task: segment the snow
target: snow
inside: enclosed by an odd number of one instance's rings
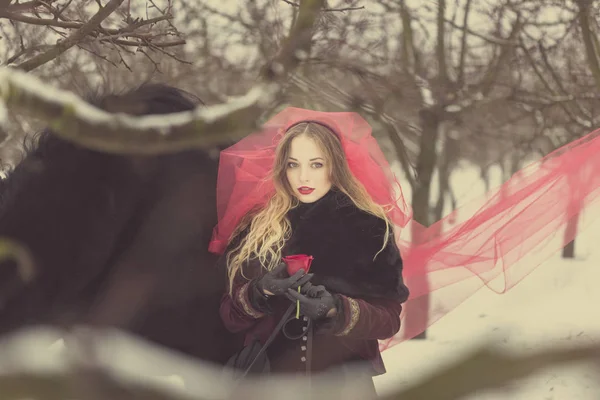
[[[505,294],[499,295],[488,289],[484,288],[428,329],[426,340],[414,340],[401,343],[383,352],[382,356],[388,372],[384,375],[375,378],[376,388],[381,395],[389,393],[393,388],[405,387],[444,366],[485,343],[492,343],[509,352],[523,352],[539,350],[546,347],[596,343],[600,343],[600,319],[595,308],[600,302],[600,292],[597,288],[600,277],[600,252],[597,248],[597,239],[600,235],[600,220],[592,223],[586,231],[580,233],[576,241],[576,259],[566,261],[558,254],[540,266],[526,278]],[[464,400],[560,400],[564,399],[595,400],[600,399],[600,382],[590,369],[583,365],[574,365],[567,367],[549,369],[511,385],[503,391],[480,392]],[[484,192],[483,184],[477,181],[478,172],[472,168],[466,168],[453,174],[451,181],[458,197],[463,202]],[[498,171],[492,171],[493,184],[500,184]]]
[[[600,252],[593,250],[600,232],[600,222],[578,237],[576,248],[579,257],[574,260],[564,260],[558,255],[542,265],[516,286],[503,295],[498,295],[489,290],[483,289],[429,329],[427,339],[404,342],[386,351],[382,354],[388,373],[375,379],[377,389],[382,394],[388,393],[392,388],[404,386],[439,368],[484,343],[492,342],[509,351],[523,352],[547,347],[600,342],[600,322],[595,305],[600,304],[600,292],[596,289],[600,278]],[[505,393],[479,393],[468,400],[501,400],[560,399],[597,400],[600,396],[600,383],[584,365],[548,370],[514,385]]]
[[[415,75],[415,80],[420,91],[423,104],[427,107],[431,107],[435,105],[435,100],[430,86],[428,81],[417,75]]]

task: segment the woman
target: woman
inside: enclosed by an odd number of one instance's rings
[[[267,350],[272,372],[300,373],[319,372],[356,362],[369,362],[371,376],[385,373],[377,340],[391,338],[400,328],[400,312],[409,292],[402,279],[402,260],[394,239],[394,233],[383,206],[376,203],[350,170],[339,136],[323,123],[302,121],[288,128],[276,147],[272,176],[274,192],[268,201],[239,223],[222,259],[226,266],[230,282],[230,290],[223,298],[220,311],[222,319],[229,330],[243,334],[247,345],[255,336],[264,342],[290,305],[298,302],[301,319],[291,318]],[[304,254],[314,257],[308,275],[301,271],[292,276],[288,275],[281,257]],[[314,332],[311,338],[309,324]]]

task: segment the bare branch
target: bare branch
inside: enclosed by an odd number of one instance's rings
[[[403,70],[411,74],[418,73],[420,66],[417,61],[416,51],[417,52],[414,41],[414,33],[411,24],[412,18],[409,10],[404,1],[400,3],[400,8],[402,23],[402,59],[401,61]]]
[[[579,23],[587,57],[588,63],[595,81],[598,88],[600,88],[600,63],[598,59],[598,55],[594,45],[592,37],[594,36],[591,29],[589,21],[590,19],[590,10],[591,2],[588,0],[576,0],[579,7]]]
[[[411,164],[406,145],[400,136],[400,131],[396,127],[394,123],[385,120],[381,118],[377,118],[379,115],[378,113],[375,117],[383,124],[389,135],[388,135],[395,149],[404,172],[405,172],[405,176],[411,187],[415,187],[416,181],[414,166]]]
[[[156,72],[161,73],[163,72],[161,71],[158,63],[152,59],[152,58],[147,52],[147,51],[140,49],[139,51],[153,64],[155,73]]]
[[[446,62],[445,30],[444,27],[446,4],[445,0],[438,0],[437,27],[436,55],[438,70],[438,74],[442,88],[446,90],[446,86],[448,82],[448,74]]]
[[[510,40],[512,39],[507,40],[493,36],[492,36],[477,32],[472,29],[468,27],[463,27],[459,26],[453,21],[446,19],[445,22],[449,24],[453,27],[457,29],[463,30],[474,36],[479,38],[489,43],[505,46],[515,46],[519,43],[515,40]]]
[[[80,29],[88,23],[51,19],[39,18],[28,16],[13,12],[0,10],[0,19],[7,19],[13,21],[22,22],[27,24],[60,28],[67,29]],[[124,28],[117,29],[113,28],[104,28],[99,25],[98,30],[106,34],[113,35],[128,36],[133,37],[148,38],[148,34],[144,34],[136,32],[135,31],[144,26],[151,25],[163,21],[169,21],[173,17],[167,13],[166,15],[139,21]],[[92,33],[97,29],[93,29],[88,33]],[[64,8],[60,12],[61,14],[64,10]]]
[[[272,74],[279,75],[286,75],[288,71],[294,69],[303,61],[309,58],[312,42],[313,26],[317,16],[325,1],[323,0],[303,0],[299,9],[299,13],[294,25],[292,26],[291,31],[281,50],[273,62],[263,69],[261,76],[269,80]]]
[[[106,62],[107,62],[115,67],[118,67],[116,63],[112,61],[105,56],[93,50],[85,48],[85,47],[78,43],[77,47],[81,49]],[[117,51],[117,53],[120,57],[121,61],[130,72],[131,72],[131,70],[127,64],[123,59],[121,53]]]
[[[121,39],[114,39],[110,37],[103,37],[98,40],[101,42],[110,42],[121,45],[125,46],[129,46],[138,47],[138,46],[145,47],[149,47],[164,48],[177,46],[182,45],[187,42],[183,39],[168,41],[155,42],[145,41],[136,41]]]
[[[550,93],[553,98],[552,103],[558,105],[571,119],[573,121],[586,128],[591,128],[589,121],[584,120],[572,112],[567,106],[564,101],[560,100],[556,92],[550,83],[545,77],[540,69],[537,65],[531,53],[523,43],[520,47],[522,50],[534,73],[540,81],[544,86],[546,90]]]
[[[163,47],[168,47],[166,46],[157,46],[150,42],[146,42],[147,46],[151,49],[159,52],[183,64],[185,64],[192,65],[193,63],[189,61],[183,59],[179,57],[175,54],[167,52]]]
[[[245,95],[232,100],[227,103],[169,115],[136,117],[122,114],[111,114],[93,107],[71,93],[50,87],[34,77],[21,71],[5,68],[0,69],[0,95],[9,107],[19,108],[23,111],[50,122],[51,128],[62,138],[96,150],[113,153],[142,154],[153,154],[180,151],[184,149],[206,147],[243,136],[257,127],[257,115],[275,99],[282,89],[282,82],[289,72],[298,66],[311,50],[313,25],[325,0],[302,0],[298,18],[276,59],[263,69],[259,82]]]
[[[459,88],[463,86],[465,82],[465,64],[467,49],[467,42],[468,22],[468,18],[470,14],[472,0],[467,0],[464,10],[463,25],[463,30],[461,38],[461,45],[459,61],[458,72],[458,77],[457,79]]]
[[[64,12],[69,6],[73,0],[68,0],[62,7],[62,8],[57,11],[57,14],[55,14],[55,18],[58,19],[63,19],[62,15]]]
[[[7,19],[13,21],[21,22],[33,25],[47,26],[51,26],[68,29],[78,29],[82,27],[84,23],[72,21],[61,21],[53,19],[38,18],[24,15],[14,12],[4,10],[0,10],[0,19]]]
[[[321,11],[330,12],[341,12],[352,11],[361,10],[365,9],[364,5],[359,7],[353,7],[333,8],[325,8]],[[299,4],[289,0],[281,0],[285,3],[290,5],[294,7],[299,7],[300,5]]]
[[[103,7],[86,23],[79,29],[64,40],[59,43],[51,49],[28,60],[18,65],[17,68],[21,69],[25,71],[30,71],[54,59],[83,40],[86,36],[99,27],[101,22],[107,18],[111,14],[120,6],[123,0],[111,0]]]
[[[504,69],[509,69],[510,58],[514,53],[515,46],[501,46],[500,53],[494,63],[490,63],[490,66],[480,84],[482,89],[481,89],[484,94],[488,94],[493,88],[499,74]],[[522,19],[519,14],[517,17],[512,27],[509,37],[509,42],[517,41],[518,36],[523,26]]]

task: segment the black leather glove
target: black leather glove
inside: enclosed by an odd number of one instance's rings
[[[327,291],[323,285],[313,285],[309,282],[308,282],[301,287],[300,294],[296,289],[288,288],[286,296],[293,302],[299,301],[300,305],[300,313],[313,320],[319,320],[335,316],[337,313],[339,306],[337,298]]]
[[[275,295],[285,295],[288,289],[294,287],[296,288],[305,284],[312,278],[313,274],[305,274],[303,269],[296,272],[293,276],[289,276],[287,272],[287,265],[283,262],[275,268],[256,280],[256,288],[263,294],[268,296]]]

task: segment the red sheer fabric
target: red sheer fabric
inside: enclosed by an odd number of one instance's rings
[[[400,186],[371,132],[371,128],[365,120],[355,113],[326,113],[290,107],[279,113],[264,125],[262,130],[243,139],[234,145],[221,152],[217,190],[217,204],[218,220],[209,249],[213,252],[220,253],[225,249],[228,239],[242,217],[255,206],[261,206],[270,198],[274,190],[270,175],[274,160],[274,153],[278,142],[289,127],[305,120],[316,121],[328,126],[339,135],[352,173],[365,187],[374,200],[381,204],[391,204],[390,217],[396,226],[404,227],[410,219],[409,209],[404,200]]]
[[[401,313],[402,329],[393,338],[380,342],[382,350],[417,335],[484,286],[501,293],[512,287],[548,258],[574,239],[576,232],[599,215],[600,175],[600,145],[597,131],[558,150],[525,168],[499,187],[484,196],[461,207],[428,228],[412,221],[410,208],[404,200],[399,183],[374,138],[367,122],[354,112],[328,113],[288,107],[268,121],[261,130],[243,139],[221,153],[217,190],[218,218],[209,250],[219,254],[224,251],[229,237],[242,217],[254,207],[263,205],[274,191],[270,176],[276,144],[290,126],[305,120],[317,121],[330,127],[340,137],[350,168],[376,202],[383,205],[392,205],[388,214],[397,234],[397,243],[403,257],[405,282],[412,292]]]

